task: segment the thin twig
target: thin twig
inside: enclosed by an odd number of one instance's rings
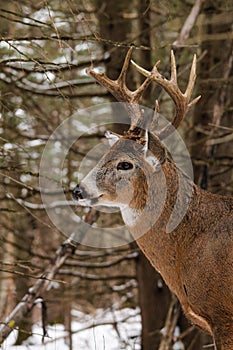
[[[35,304],[36,299],[46,290],[51,280],[52,280],[59,269],[75,247],[73,242],[68,239],[58,249],[55,254],[55,258],[53,262],[49,264],[47,268],[44,273],[38,281],[30,288],[7,318],[3,322],[3,323],[0,327],[0,345],[6,339],[15,327],[19,327],[18,326],[20,322],[33,308]]]
[[[177,322],[180,312],[180,307],[177,299],[175,295],[173,293],[169,309],[167,315],[164,328],[164,331],[162,335],[162,339],[160,343],[159,350],[170,350],[174,340],[174,332]]]
[[[196,0],[196,1],[192,8],[190,13],[186,19],[186,20],[177,38],[173,44],[173,48],[176,48],[184,45],[186,40],[187,40],[194,25],[200,12],[202,4],[203,4],[204,0]]]
[[[57,274],[61,267],[67,259],[69,257],[73,254],[79,243],[75,242],[71,235],[57,250],[53,258],[43,274],[36,282],[33,286],[29,288],[27,292],[16,306],[12,312],[5,319],[0,327],[0,345],[4,341],[15,328],[19,326],[20,321],[26,317],[33,308],[35,304],[37,298],[42,296],[43,294],[48,288],[55,275]],[[91,211],[86,214],[86,219],[85,221],[91,224],[96,220],[96,215]],[[82,239],[86,233],[84,231]]]

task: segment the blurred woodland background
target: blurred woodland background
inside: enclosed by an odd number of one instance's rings
[[[160,71],[169,78],[170,72],[170,49],[174,50],[178,66],[180,87],[185,87],[193,54],[197,54],[197,79],[194,96],[201,94],[202,98],[186,118],[179,130],[192,157],[196,182],[203,188],[218,194],[232,195],[233,191],[233,97],[232,93],[233,77],[233,3],[229,0],[130,0],[61,0],[10,0],[0,2],[0,155],[0,216],[0,326],[5,327],[6,318],[23,297],[32,298],[29,304],[7,329],[19,328],[16,344],[20,344],[31,335],[33,324],[41,321],[41,310],[33,304],[36,299],[42,305],[44,324],[62,323],[67,331],[66,343],[72,350],[74,336],[71,327],[75,309],[91,315],[98,309],[117,310],[127,308],[135,309],[141,316],[142,330],[131,343],[122,343],[122,349],[162,350],[175,348],[174,326],[178,324],[180,331],[180,349],[199,350],[207,345],[212,348],[212,339],[201,333],[186,320],[158,273],[153,269],[134,243],[113,249],[96,249],[80,244],[74,248],[70,243],[64,244],[67,237],[54,226],[49,219],[42,203],[38,179],[41,155],[48,138],[60,123],[78,110],[113,98],[84,72],[91,65],[105,71],[112,78],[118,77],[128,47],[134,45],[133,59],[146,69],[150,69],[157,60],[161,60]],[[97,127],[93,136],[87,133],[78,144],[74,143],[64,164],[63,188],[68,200],[72,200],[71,191],[77,183],[77,170],[84,154],[105,136]],[[168,118],[172,115],[172,102],[158,86],[154,85],[146,92],[143,103],[153,109],[155,98],[159,100],[161,113]],[[107,220],[111,226],[111,216],[104,217],[90,210],[77,209],[91,223]],[[143,78],[133,70],[129,70],[128,84],[133,90]],[[3,341],[9,332],[0,327],[0,337]],[[116,321],[111,324],[117,330],[118,325]],[[57,141],[61,143],[66,141],[64,137]]]

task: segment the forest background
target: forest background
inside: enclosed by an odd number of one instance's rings
[[[160,276],[150,265],[134,243],[115,248],[103,249],[90,247],[80,244],[74,247],[70,242],[64,244],[67,238],[50,220],[41,197],[39,178],[41,156],[49,137],[60,124],[78,111],[97,104],[115,100],[86,73],[86,69],[92,65],[115,80],[119,75],[126,52],[130,46],[134,46],[133,56],[136,62],[149,70],[156,61],[161,59],[160,70],[167,78],[170,73],[170,49],[174,50],[178,65],[179,83],[182,88],[186,85],[193,54],[197,53],[197,79],[194,96],[201,94],[202,98],[186,118],[179,130],[192,157],[195,181],[201,187],[218,194],[233,195],[233,134],[232,130],[233,110],[232,86],[233,82],[233,5],[231,0],[187,0],[129,1],[97,0],[77,1],[70,0],[18,1],[1,1],[0,8],[0,97],[1,101],[0,120],[0,194],[1,198],[0,211],[0,321],[2,325],[0,337],[3,341],[15,326],[19,331],[15,343],[20,344],[31,335],[33,324],[41,320],[41,311],[36,306],[35,299],[42,305],[44,324],[62,323],[67,331],[66,342],[72,350],[74,335],[71,328],[74,309],[92,315],[99,308],[114,310],[128,307],[139,311],[141,316],[142,332],[138,342],[143,350],[159,349],[164,339],[168,350],[173,348],[175,326],[179,325],[181,342],[186,349],[198,350],[212,342],[211,338],[201,333],[186,320]],[[96,126],[93,133],[84,133],[77,143],[73,143],[63,165],[62,187],[69,204],[72,200],[71,192],[78,181],[77,170],[84,156],[90,149],[104,138],[104,130]],[[153,109],[155,98],[159,100],[161,113],[169,119],[173,106],[167,95],[154,85],[146,93],[143,103]],[[114,227],[121,221],[120,216],[100,215],[92,210],[72,207],[73,211],[89,222]],[[17,314],[17,322],[5,324],[10,313],[23,297],[30,298],[29,306]],[[141,82],[142,77],[131,69],[128,76],[128,86],[133,89]],[[68,140],[69,133],[57,140],[58,148]],[[56,194],[52,191],[46,194],[55,199]],[[160,333],[166,322],[167,333]],[[61,211],[64,204],[57,203],[57,209]],[[48,178],[50,173],[50,166],[55,166],[56,158],[54,164],[48,165]],[[35,294],[29,292],[33,285]],[[117,329],[117,322],[111,324]]]

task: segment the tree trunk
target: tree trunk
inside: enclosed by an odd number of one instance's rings
[[[233,142],[227,142],[227,135],[231,134],[232,130],[226,127],[232,128],[232,108],[233,98],[232,94],[233,48],[232,40],[225,34],[231,31],[232,22],[227,15],[225,21],[219,21],[219,13],[223,13],[223,9],[227,12],[228,1],[218,1],[214,3],[207,1],[205,8],[205,14],[202,22],[200,38],[201,42],[202,50],[207,52],[198,69],[199,81],[199,85],[198,90],[202,97],[195,109],[195,123],[197,131],[195,135],[195,140],[198,147],[194,147],[193,154],[197,154],[195,172],[196,181],[202,187],[207,189],[212,192],[224,194],[233,194],[232,183],[233,178],[232,171],[233,147],[232,147]],[[224,33],[226,36],[219,37],[218,33]],[[206,134],[210,140],[206,140]]]
[[[160,275],[154,269],[144,254],[140,252],[140,253],[136,262],[136,269],[138,285],[139,299],[139,304],[141,309],[142,325],[142,350],[154,350],[159,348],[161,337],[160,331],[164,326],[166,315],[169,307],[170,301],[170,292],[168,288],[163,281]]]

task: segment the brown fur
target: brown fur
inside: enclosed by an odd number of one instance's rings
[[[161,163],[154,169],[146,160],[142,150],[144,141],[139,139],[128,136],[122,137],[102,159],[91,176],[95,178],[100,200],[107,198],[113,206],[117,203],[127,204],[129,208],[141,214],[133,225],[128,226],[139,246],[156,270],[160,272],[168,286],[178,297],[185,313],[189,319],[203,330],[213,335],[218,350],[233,350],[233,344],[233,210],[233,198],[215,195],[202,190],[177,168],[173,161],[168,156],[165,148],[155,136],[150,135],[149,144],[150,151]],[[184,216],[177,226],[170,232],[166,229],[172,215],[177,199],[180,207],[188,200],[190,201]],[[131,161],[134,165],[134,169],[127,172],[117,170],[118,161]],[[184,187],[180,195],[179,191],[179,180],[182,181]],[[94,196],[89,185],[89,196]],[[186,190],[191,187],[190,195]],[[82,185],[85,186],[85,178]]]

